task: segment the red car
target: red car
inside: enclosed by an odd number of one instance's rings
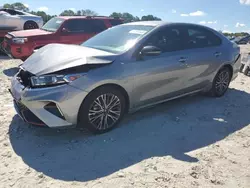
[[[72,16],[68,17],[55,17],[50,20],[40,29],[27,30],[12,32],[8,33],[5,37],[2,46],[2,50],[8,55],[13,58],[24,60],[28,58],[34,51],[48,44],[52,43],[75,44],[80,44],[95,35],[113,26],[117,25],[122,24],[123,20],[108,17],[96,16],[97,17],[83,16]]]

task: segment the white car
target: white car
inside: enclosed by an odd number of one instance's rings
[[[4,9],[0,9],[0,30],[21,30],[34,29],[41,28],[43,25],[43,21],[42,17],[34,15],[24,12],[12,9],[2,8]]]

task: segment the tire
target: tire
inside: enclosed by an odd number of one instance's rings
[[[243,73],[243,74],[247,76],[250,70],[249,66],[247,66]]]
[[[241,64],[239,72],[240,71],[242,73],[245,65],[243,64]]]
[[[90,131],[95,134],[101,134],[109,131],[116,127],[123,117],[124,116],[126,107],[125,98],[121,92],[117,89],[116,88],[107,86],[108,87],[102,87],[95,90],[89,94],[82,104],[79,111],[78,116],[78,127],[84,127],[88,129]],[[105,109],[104,102],[105,101],[106,101],[106,107]],[[110,103],[111,99],[113,99],[113,103]],[[108,109],[107,105],[111,105]],[[105,99],[104,101],[103,99],[104,97]],[[93,112],[96,111],[96,113]]]
[[[210,96],[215,97],[221,97],[225,94],[228,89],[229,85],[231,81],[232,74],[231,70],[227,67],[223,67],[216,75],[213,81],[212,87],[210,91],[209,92]]]
[[[24,26],[24,30],[37,29],[39,28],[36,22],[32,21],[29,21],[25,22]]]

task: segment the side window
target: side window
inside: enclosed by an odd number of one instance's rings
[[[90,29],[89,27],[89,32],[94,33],[98,33],[103,31],[106,30],[106,26],[103,20],[95,19],[97,20],[92,19],[94,20],[87,20],[89,21]]]
[[[101,20],[94,20],[80,19],[77,19],[73,20],[68,20],[68,21],[65,26],[70,32],[76,32],[93,33],[98,33],[106,29],[106,27],[103,21]]]
[[[13,10],[9,9],[11,10],[7,9],[4,11],[7,12],[11,15],[24,15],[24,14],[18,11]]]
[[[77,20],[77,19],[75,20],[71,19],[73,20],[68,20],[65,25],[65,27],[68,31],[73,32],[82,32],[84,31],[84,27],[82,23],[79,22],[82,20]]]
[[[155,46],[159,48],[164,52],[170,52],[175,51],[184,50],[186,46],[185,43],[184,36],[185,36],[181,28],[177,26],[175,27],[170,26],[163,29],[152,35],[146,43],[146,45],[151,45]]]
[[[191,27],[193,28],[188,28],[188,33],[189,37],[188,42],[188,48],[203,48],[215,46],[219,46],[222,42],[221,39],[212,32],[206,29],[197,27]]]
[[[14,15],[24,15],[24,13],[17,11],[13,11]]]
[[[110,21],[109,19],[110,24],[113,26],[119,25],[123,23],[121,22],[123,21],[115,19],[111,19]]]

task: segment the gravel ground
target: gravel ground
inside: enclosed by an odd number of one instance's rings
[[[6,57],[0,57],[0,149],[0,187],[36,188],[57,187],[93,187],[97,188],[124,187],[174,187],[178,188],[187,187],[207,187],[250,188],[250,102],[250,78],[240,74],[236,80],[232,83],[228,92],[223,98],[216,99],[203,96],[192,96],[170,102],[127,116],[118,128],[106,134],[95,136],[75,129],[63,130],[56,130],[30,126],[22,122],[13,109],[11,96],[8,92],[11,77],[17,70],[16,66],[21,62],[17,60],[11,60]],[[245,52],[250,51],[250,46],[245,46],[241,48]]]

